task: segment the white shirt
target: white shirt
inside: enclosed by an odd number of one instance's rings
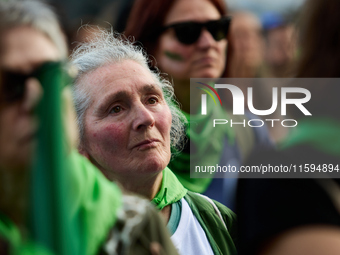
[[[213,251],[203,229],[196,218],[193,214],[188,204],[183,197],[181,200],[182,205],[182,209],[179,224],[175,232],[171,237],[171,239],[180,255],[214,255]]]

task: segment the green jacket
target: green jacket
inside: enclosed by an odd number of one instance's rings
[[[169,168],[165,168],[163,171],[163,178],[160,190],[152,201],[160,211],[166,206],[173,204],[183,198],[187,201],[193,213],[202,227],[205,233],[215,255],[226,255],[237,254],[236,249],[236,241],[237,229],[236,231],[237,226],[236,215],[227,207],[215,201],[209,200],[196,193],[191,192],[184,188],[177,178]],[[217,207],[218,211],[217,213],[212,203]],[[220,212],[223,223],[218,214]]]

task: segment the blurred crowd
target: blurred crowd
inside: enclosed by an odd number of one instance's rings
[[[306,0],[303,6],[293,13],[269,12],[259,15],[247,10],[231,10],[225,0],[144,0],[85,2],[86,10],[72,2],[31,0],[0,0],[0,254],[203,254],[261,254],[265,255],[288,254],[340,254],[340,244],[340,131],[338,62],[340,58],[340,16],[336,13],[340,8],[339,0]],[[243,117],[233,115],[234,95],[224,90],[215,91],[212,87],[216,80],[239,81],[239,90],[249,97],[249,84],[254,84],[253,107],[264,110],[273,104],[272,94],[274,89],[284,89],[283,81],[290,81],[297,86],[304,84],[312,99],[307,104],[312,116],[304,115],[292,108],[284,118],[297,119],[299,124],[290,129],[282,125],[244,126],[210,125],[220,115],[238,121],[282,119],[280,110],[266,116],[255,116],[246,101]],[[196,165],[247,166],[295,166],[301,169],[313,169],[298,177],[264,179],[241,174],[216,173],[193,179],[190,170],[194,161]],[[201,98],[192,97],[192,78],[205,78],[202,91],[214,91],[222,104],[208,102],[208,112],[202,115]]]

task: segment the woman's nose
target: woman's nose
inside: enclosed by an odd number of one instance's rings
[[[42,87],[39,81],[35,78],[28,78],[25,84],[25,91],[24,98],[22,106],[22,109],[26,112],[31,112],[37,105],[42,97],[43,91]]]
[[[151,111],[143,104],[139,105],[141,106],[136,107],[135,114],[133,122],[133,128],[136,130],[140,130],[144,128],[146,129],[155,125],[155,119]]]
[[[215,40],[209,31],[205,28],[202,31],[197,43],[198,47],[202,48],[203,49],[208,48],[214,45],[216,42]]]

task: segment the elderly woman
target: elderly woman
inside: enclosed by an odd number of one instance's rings
[[[162,251],[167,254],[177,254],[161,218],[148,202],[131,196],[122,196],[120,189],[114,183],[110,182],[86,159],[74,151],[67,153],[61,149],[63,140],[68,140],[61,135],[62,125],[60,120],[59,91],[60,86],[65,85],[61,59],[66,58],[67,46],[56,16],[48,6],[38,1],[0,1],[0,82],[0,254],[65,254],[97,254],[101,252],[108,254],[158,254]],[[65,182],[61,182],[63,176],[68,178]],[[33,201],[28,197],[31,190]],[[31,164],[35,156],[35,164]],[[42,91],[44,95],[41,101]]]
[[[204,127],[197,132],[191,125],[191,130],[187,129],[187,136],[190,141],[183,150],[169,165],[183,185],[190,190],[207,195],[229,206],[233,205],[232,188],[235,183],[234,179],[212,178],[210,174],[207,178],[190,178],[190,160],[195,160],[195,165],[230,165],[238,167],[245,158],[251,151],[269,143],[266,129],[262,128],[253,129],[241,128],[227,128],[223,126],[212,129],[206,123],[211,122],[211,115],[207,114],[205,119],[199,114],[188,114],[196,113],[200,106],[190,99],[190,78],[209,78],[214,79],[222,77],[225,69],[227,45],[228,45],[227,37],[231,18],[227,16],[227,9],[223,0],[136,0],[132,8],[131,13],[127,22],[125,34],[134,38],[141,43],[148,53],[154,56],[155,61],[149,63],[154,68],[156,63],[160,70],[169,75],[168,79],[173,80],[175,87],[175,94],[179,101],[182,110],[189,121]],[[218,105],[216,110],[227,116],[231,116],[230,112]],[[194,150],[193,147],[199,147],[201,150]],[[246,118],[251,118],[247,114]]]
[[[160,78],[159,73],[150,70],[148,66],[148,60],[141,49],[132,45],[126,41],[114,37],[112,33],[103,32],[96,40],[82,45],[72,54],[73,64],[80,70],[74,85],[74,97],[80,130],[80,144],[79,151],[98,167],[108,179],[118,181],[125,189],[142,195],[151,200],[161,211],[171,232],[173,242],[181,254],[235,254],[235,215],[226,207],[218,203],[186,190],[167,166],[171,157],[171,147],[178,147],[183,133],[182,117],[178,109],[174,106],[172,87],[168,81]]]

